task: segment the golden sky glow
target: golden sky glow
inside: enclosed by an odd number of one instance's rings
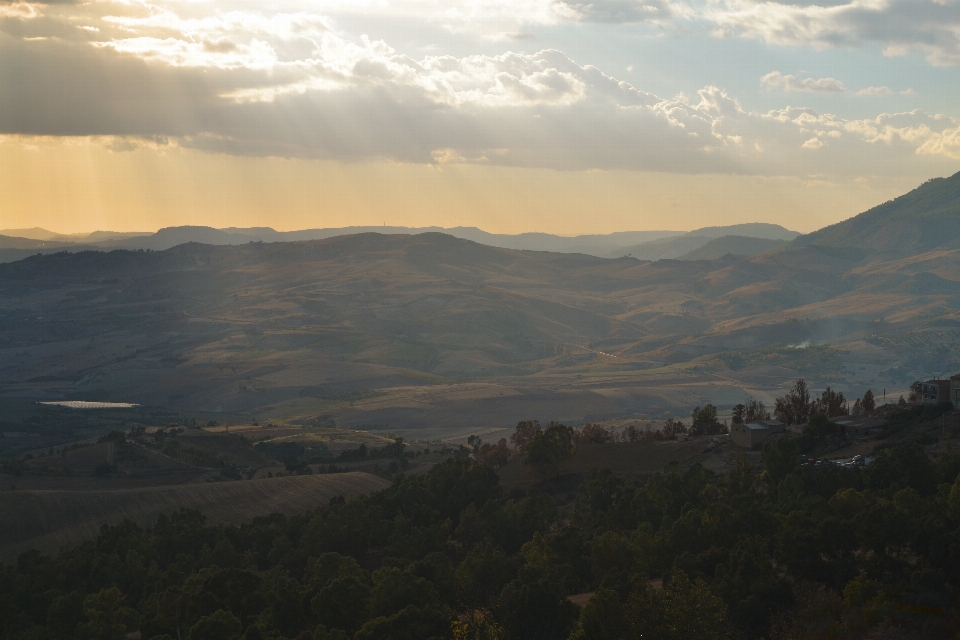
[[[960,166],[960,4],[931,0],[813,0],[809,2],[721,0],[373,0],[258,1],[102,0],[91,2],[0,0],[0,229],[39,226],[60,232],[150,230],[169,225],[270,226],[280,230],[353,225],[474,226],[493,232],[541,231],[568,234],[654,229],[680,230],[756,221],[809,231],[851,216],[935,177],[954,174]]]
[[[266,158],[220,154],[143,143],[130,151],[123,140],[6,137],[0,144],[0,229],[41,226],[64,234],[96,230],[137,231],[187,224],[216,226],[270,226],[278,230],[382,224],[409,226],[475,226],[494,233],[542,231],[566,235],[649,229],[687,230],[707,226],[758,221],[772,222],[800,232],[810,231],[852,215],[916,186],[916,179],[826,181],[720,175],[690,175],[618,170],[568,171],[459,164],[426,164]]]

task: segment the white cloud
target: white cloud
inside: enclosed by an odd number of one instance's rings
[[[26,20],[32,19],[41,15],[36,6],[32,4],[24,2],[4,3],[0,2],[0,18],[12,18]]]
[[[917,154],[943,155],[955,159],[960,159],[960,126],[946,129],[938,133],[933,131],[917,150]]]
[[[891,95],[895,92],[886,86],[881,86],[879,87],[872,86],[859,90],[856,95],[863,96],[886,96]]]
[[[761,86],[770,89],[782,89],[787,92],[811,92],[832,93],[845,92],[846,88],[841,81],[830,77],[817,79],[809,78],[800,79],[793,75],[784,75],[776,70],[761,77]]]

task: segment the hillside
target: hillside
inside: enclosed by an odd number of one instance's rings
[[[624,256],[642,260],[654,261],[664,259],[676,259],[700,248],[711,241],[711,237],[686,234],[680,236],[654,240],[611,252],[608,256],[612,258]]]
[[[37,240],[13,236],[0,235],[0,249],[26,250],[43,249],[60,249],[74,247],[73,243],[68,243],[45,240]]]
[[[779,225],[767,223],[745,223],[724,226],[706,227],[689,232],[689,235],[716,238],[721,238],[725,236],[737,236],[772,240],[791,241],[801,235],[797,232],[789,230]]]
[[[605,255],[612,258],[628,256],[643,260],[678,259],[712,259],[731,253],[738,255],[749,255],[769,250],[778,246],[772,243],[776,241],[781,242],[795,240],[800,234],[775,224],[761,223],[749,223],[717,227],[705,227],[681,235],[645,241],[625,248],[620,248]],[[732,240],[727,242],[731,248],[725,251],[726,245],[722,242],[708,250],[703,256],[714,256],[686,258],[688,254],[692,254],[715,240],[719,240],[725,237],[742,238],[750,239],[745,241]],[[754,242],[760,240],[767,242]]]
[[[705,244],[679,257],[680,260],[714,260],[727,255],[753,255],[777,249],[787,244],[785,240],[768,239],[744,236],[731,235],[712,239]]]
[[[611,260],[583,255],[499,249],[435,233],[415,235],[363,234],[296,243],[251,243],[235,246],[184,244],[163,252],[86,252],[35,257],[0,267],[0,397],[110,400],[206,411],[240,412],[269,419],[336,420],[338,425],[414,430],[420,438],[448,437],[515,424],[520,417],[581,421],[621,415],[681,416],[707,401],[728,407],[750,396],[770,402],[793,377],[805,376],[815,385],[841,385],[854,395],[868,388],[904,389],[912,380],[960,371],[960,347],[954,334],[960,322],[960,251],[942,251],[887,261],[805,245],[759,255],[705,260],[645,262],[630,258]]]
[[[338,495],[347,496],[379,490],[389,485],[388,481],[368,473],[355,472],[331,475],[295,476],[257,480],[180,485],[176,486],[128,489],[72,491],[68,490],[5,491],[0,494],[0,562],[13,563],[20,552],[35,548],[45,554],[55,553],[62,547],[73,547],[84,541],[95,539],[103,524],[116,525],[127,519],[143,527],[153,526],[160,514],[169,514],[182,508],[199,510],[205,515],[209,524],[239,524],[274,513],[293,514],[318,507]]]
[[[921,253],[937,248],[954,249],[960,247],[960,172],[949,177],[932,179],[910,192],[849,219],[798,238],[794,243],[800,245],[813,245],[836,249],[845,249],[883,251],[905,255]]]

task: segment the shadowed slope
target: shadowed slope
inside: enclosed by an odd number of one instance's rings
[[[110,490],[71,491],[63,490],[12,491],[0,493],[0,562],[13,562],[22,550],[37,549],[46,554],[55,553],[61,546],[71,547],[96,538],[103,524],[115,525],[127,519],[143,527],[153,526],[160,514],[168,514],[181,508],[201,510],[209,524],[239,524],[274,513],[294,514],[326,504],[331,498],[372,492],[389,486],[389,481],[361,471],[341,474],[299,476],[243,481],[192,484],[162,487]]]
[[[894,252],[902,254],[918,254],[938,247],[957,248],[960,244],[960,172],[947,178],[937,178],[929,180],[915,190],[844,221],[798,238],[794,244],[850,249],[862,251],[877,250]]]

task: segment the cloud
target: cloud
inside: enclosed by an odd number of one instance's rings
[[[894,94],[893,90],[886,86],[874,87],[876,86],[871,86],[857,91],[856,95],[863,96],[887,96]]]
[[[770,89],[782,89],[786,92],[807,92],[830,93],[845,92],[846,89],[841,81],[830,77],[817,79],[809,78],[800,79],[792,75],[784,75],[776,70],[761,77],[761,86]]]
[[[715,25],[714,34],[721,36],[737,36],[759,39],[770,44],[811,46],[818,49],[857,46],[867,43],[878,43],[886,56],[907,55],[913,48],[924,53],[933,65],[960,65],[960,3],[949,0],[856,0],[834,3],[824,1],[787,3],[747,0],[722,0],[708,4],[696,14]]]
[[[573,2],[569,1],[561,3],[568,8],[578,20],[584,22],[615,23],[619,24],[645,21],[666,18],[671,12],[671,5],[665,1],[657,0],[602,0],[591,2]]]
[[[36,5],[24,2],[0,2],[0,19],[7,18],[23,19],[26,20],[35,18],[41,15]]]
[[[57,36],[39,42],[0,34],[0,134],[101,137],[117,151],[150,141],[224,154],[336,159],[343,162],[382,160],[440,165],[463,162],[528,167],[768,175],[936,173],[957,153],[957,120],[917,111],[850,120],[794,106],[763,113],[750,111],[724,89],[708,85],[691,97],[663,98],[550,48],[534,53],[408,56],[386,43],[341,31],[329,17],[307,12],[273,13],[222,11],[202,5],[140,5],[103,2],[66,9],[62,20],[44,23]],[[775,72],[764,77],[763,84],[788,91],[843,91],[843,84],[833,78],[801,79]],[[98,31],[83,30],[95,18]]]
[[[332,15],[375,15],[379,18],[390,17],[417,20],[435,24],[454,32],[480,32],[490,36],[502,36],[509,33],[524,33],[522,27],[576,23],[622,24],[664,20],[672,14],[672,0],[595,0],[591,1],[567,0],[447,0],[440,2],[433,0],[320,0],[312,5],[319,11]]]

